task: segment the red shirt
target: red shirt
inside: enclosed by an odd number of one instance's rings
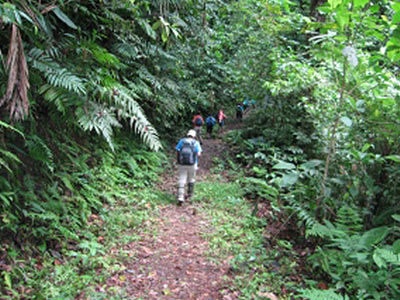
[[[195,122],[199,117],[204,125],[204,120],[201,115],[195,115],[192,120],[193,125],[197,126],[199,126],[195,124]]]
[[[221,109],[218,113],[218,122],[224,121],[222,120],[226,118],[226,116]]]

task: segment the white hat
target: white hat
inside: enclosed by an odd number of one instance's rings
[[[192,129],[188,131],[187,136],[190,136],[194,138],[196,137],[196,131]]]

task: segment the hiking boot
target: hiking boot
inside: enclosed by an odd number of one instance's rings
[[[182,186],[178,186],[177,193],[177,198],[178,206],[181,206],[184,200],[184,187]]]
[[[189,183],[188,186],[188,198],[191,198],[193,196],[194,192],[194,183]]]

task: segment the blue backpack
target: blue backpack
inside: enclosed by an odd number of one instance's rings
[[[197,154],[195,150],[195,146],[196,140],[185,138],[183,141],[181,149],[179,152],[178,157],[178,163],[181,165],[194,165],[196,162]]]
[[[208,125],[215,125],[216,121],[214,117],[210,116],[208,118],[207,116],[206,123]]]
[[[203,122],[201,118],[199,117],[195,119],[195,125],[200,126],[204,125],[203,124]]]

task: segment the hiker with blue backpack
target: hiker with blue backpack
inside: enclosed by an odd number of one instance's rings
[[[198,168],[198,159],[202,152],[201,144],[196,140],[196,131],[192,129],[188,131],[186,138],[180,139],[176,147],[178,166],[178,189],[177,194],[178,206],[182,205],[185,199],[185,186],[188,181],[188,199],[192,196],[194,192],[194,188],[196,172]]]
[[[212,136],[212,134],[213,128],[216,123],[216,119],[212,116],[211,115],[206,118],[206,126],[207,132],[209,136],[210,139]]]
[[[204,120],[200,114],[198,114],[194,116],[192,120],[193,126],[196,133],[197,138],[201,145],[203,143],[202,136],[201,138],[201,133],[202,125],[204,124]]]

